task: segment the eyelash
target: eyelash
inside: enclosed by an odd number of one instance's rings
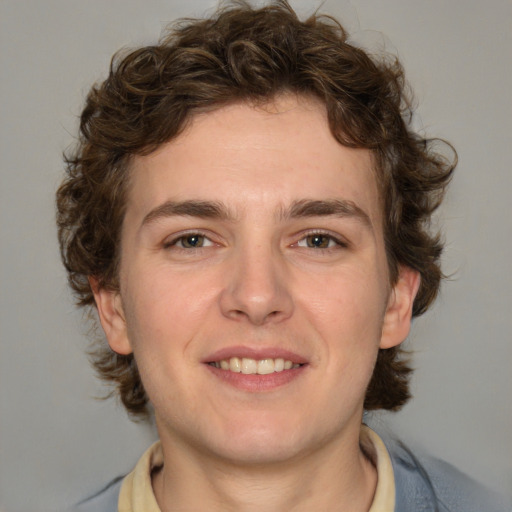
[[[302,236],[294,245],[310,250],[318,251],[320,249],[323,251],[330,251],[335,250],[341,248],[348,248],[349,244],[345,241],[334,235],[328,232],[322,231],[315,231],[305,232]],[[315,237],[315,236],[324,238],[328,239],[328,243],[334,242],[335,246],[327,247],[317,247],[299,246],[299,243],[306,240],[311,237]]]
[[[311,231],[302,234],[301,238],[291,246],[299,247],[310,250],[318,251],[319,249],[323,251],[332,251],[341,248],[346,248],[350,245],[346,241],[342,240],[338,237],[328,232],[322,231]],[[182,233],[163,244],[164,249],[176,248],[176,249],[184,251],[198,250],[213,246],[215,243],[204,233],[200,231],[191,231],[186,233]],[[306,245],[298,245],[305,240],[307,245],[307,239],[314,236],[328,239],[328,246],[332,241],[336,245],[329,247],[310,247]],[[194,237],[201,237],[208,242],[206,246],[203,245],[198,247],[191,246],[189,247],[183,247],[183,241]],[[181,246],[179,245],[181,241]]]
[[[189,251],[193,249],[197,250],[214,245],[214,242],[205,233],[198,231],[189,231],[191,232],[182,233],[178,236],[172,238],[171,240],[165,241],[163,245],[164,249],[169,249],[173,247],[185,251]],[[192,238],[195,237],[202,237],[210,243],[208,245],[199,247],[187,247],[179,246],[178,244],[188,238]]]

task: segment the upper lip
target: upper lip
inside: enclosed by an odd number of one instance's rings
[[[294,352],[285,349],[269,347],[267,348],[260,347],[256,348],[245,346],[233,346],[220,349],[210,354],[201,360],[204,363],[215,362],[232,358],[233,357],[255,359],[253,360],[274,359],[281,358],[285,360],[289,360],[296,364],[305,364],[309,361],[304,357]]]

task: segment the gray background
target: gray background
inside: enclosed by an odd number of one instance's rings
[[[90,493],[118,474],[128,471],[155,435],[149,427],[132,424],[114,401],[102,402],[93,398],[103,392],[86,361],[87,330],[70,297],[59,260],[54,224],[53,194],[62,174],[61,153],[73,140],[82,101],[91,82],[104,76],[112,53],[121,46],[153,42],[167,22],[181,15],[199,15],[215,4],[209,0],[108,0],[0,0],[0,135],[1,289],[0,426],[0,509],[4,512],[50,511]],[[512,242],[510,195],[512,189],[511,76],[512,10],[511,1],[372,0],[328,1],[321,10],[340,16],[359,42],[398,53],[403,61],[420,106],[417,124],[425,133],[447,138],[458,148],[460,166],[441,216],[447,239],[445,270],[451,275],[434,310],[416,322],[408,345],[415,353],[414,401],[396,416],[378,415],[372,420],[453,463],[489,485],[511,495],[512,479],[511,333],[512,329],[510,254]],[[291,2],[301,12],[311,12],[318,2]]]

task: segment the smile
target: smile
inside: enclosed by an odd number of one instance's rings
[[[240,373],[248,375],[266,375],[274,373],[279,373],[288,370],[298,368],[302,365],[298,363],[294,363],[290,360],[281,358],[269,358],[257,360],[250,358],[231,357],[231,358],[213,362],[209,362],[208,364],[219,369],[235,373]]]

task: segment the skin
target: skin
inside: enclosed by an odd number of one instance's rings
[[[405,339],[410,328],[411,308],[420,279],[415,271],[401,267],[398,283],[390,284],[383,237],[382,217],[371,152],[342,146],[330,134],[323,105],[313,100],[284,94],[267,105],[234,104],[196,117],[183,133],[148,156],[134,158],[122,237],[119,293],[94,287],[100,319],[112,349],[121,354],[134,353],[146,391],[152,402],[164,453],[164,468],[153,477],[154,492],[162,510],[271,510],[369,510],[376,484],[376,471],[358,447],[365,391],[373,370],[378,349],[397,345]],[[284,383],[269,382],[261,390],[242,379],[233,385],[206,363],[216,351],[222,350],[289,351],[305,363]],[[344,208],[329,214],[314,208],[306,214],[297,210],[307,201],[328,201]],[[222,207],[220,212],[200,212],[175,207],[185,201],[200,201]]]

